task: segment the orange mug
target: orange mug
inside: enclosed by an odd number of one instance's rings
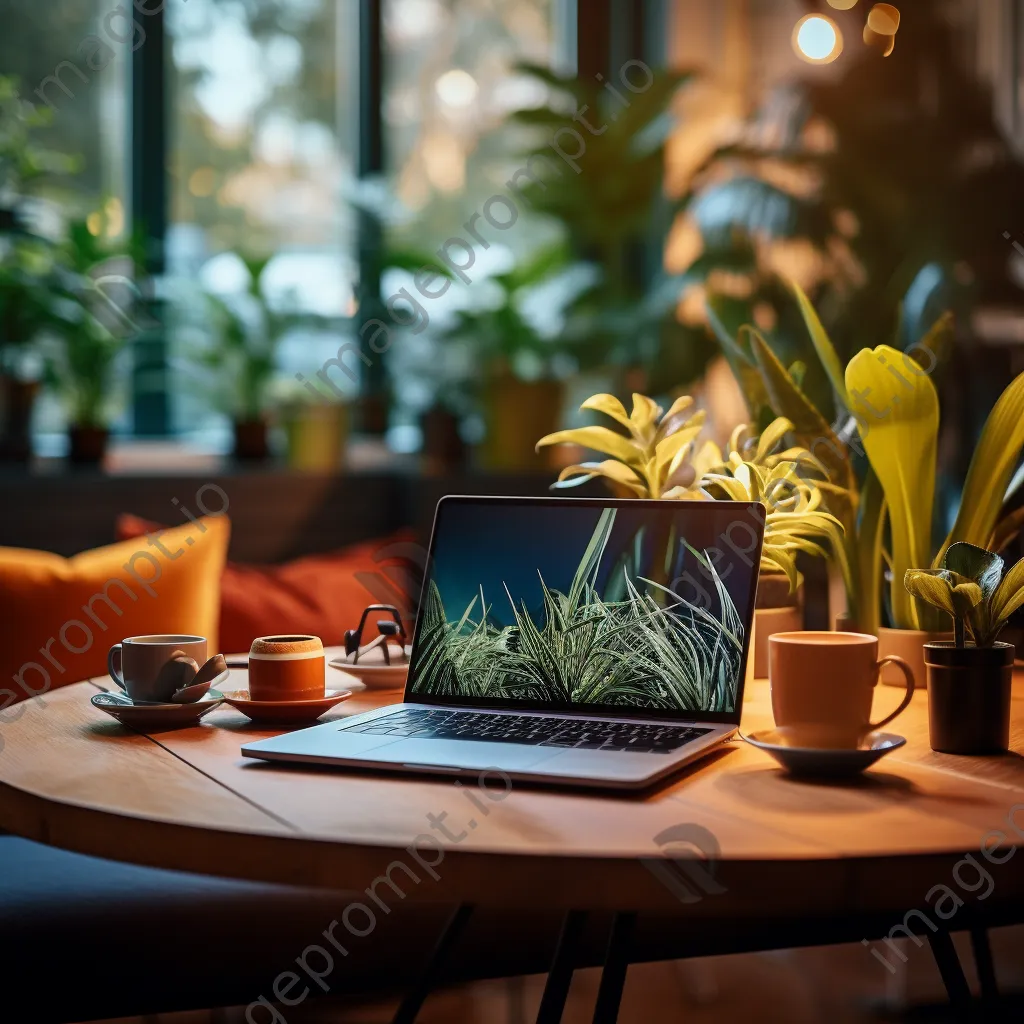
[[[321,638],[311,635],[282,635],[256,638],[252,643],[248,663],[249,685],[249,698],[253,701],[296,701],[322,699],[325,695],[325,658]]]
[[[794,739],[812,747],[856,747],[866,734],[884,726],[906,709],[912,699],[915,683],[912,667],[903,659],[893,656],[878,659],[878,639],[871,635],[848,632],[796,631],[773,634],[769,640],[769,677],[772,707],[777,727],[786,729]],[[906,680],[906,693],[897,709],[876,723],[870,721],[874,693],[882,666],[891,663],[901,670]]]

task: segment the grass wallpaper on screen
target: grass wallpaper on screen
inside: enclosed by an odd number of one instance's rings
[[[464,559],[457,586],[434,572],[425,595],[412,691],[429,696],[550,702],[556,704],[600,704],[676,711],[728,712],[734,710],[743,650],[744,626],[735,602],[711,559],[681,536],[673,516],[634,519],[616,508],[590,509],[598,521],[577,564],[567,566],[564,538],[556,535],[547,538],[554,551],[541,568],[536,539],[530,540],[535,556],[524,565],[522,545],[494,530],[494,542],[482,557]],[[689,565],[711,583],[712,601],[695,603],[679,595],[672,586]],[[526,594],[522,574],[527,571],[537,576],[533,594]],[[471,573],[476,594],[466,600],[466,575]],[[545,535],[534,521],[532,536]],[[517,577],[520,583],[509,586],[507,576]],[[440,551],[434,567],[443,564]]]

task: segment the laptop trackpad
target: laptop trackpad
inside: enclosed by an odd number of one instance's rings
[[[391,743],[385,747],[366,754],[366,761],[480,769],[499,767],[504,770],[515,770],[528,767],[550,757],[552,753],[551,748],[537,748],[466,740],[416,739],[412,738]]]

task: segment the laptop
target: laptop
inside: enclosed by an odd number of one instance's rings
[[[488,770],[527,783],[623,789],[643,789],[716,748],[733,736],[739,724],[764,525],[761,503],[560,498],[493,498],[448,496],[437,506],[403,702],[242,746],[244,756],[266,760],[331,765],[345,768],[477,777]]]

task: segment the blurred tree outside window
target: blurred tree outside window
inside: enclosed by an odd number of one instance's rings
[[[464,225],[490,196],[507,191],[506,181],[523,165],[523,152],[534,133],[509,121],[513,111],[544,104],[550,97],[544,83],[515,69],[522,62],[550,65],[553,55],[556,0],[383,0],[384,75],[383,114],[387,177],[385,266],[390,250],[398,266],[385,271],[382,288],[385,298],[412,283],[409,255],[415,252],[429,259],[452,236],[466,235]],[[559,226],[520,205],[517,222],[487,249],[477,246],[472,284],[457,283],[441,298],[428,302],[429,330],[403,338],[391,357],[391,377],[397,405],[392,418],[401,432],[435,401],[457,405],[472,363],[461,348],[442,339],[461,316],[502,302],[497,278],[559,240]]]
[[[260,284],[271,308],[315,315],[319,328],[296,326],[276,347],[277,376],[294,384],[295,372],[310,375],[336,352],[354,309],[354,288],[357,277],[354,214],[345,197],[353,175],[357,46],[356,4],[323,0],[191,0],[186,4],[167,4],[171,117],[169,164],[171,205],[168,254],[176,417],[180,429],[210,426],[217,412],[231,412],[218,399],[216,383],[203,378],[202,362],[188,357],[198,347],[220,344],[208,317],[194,315],[206,293],[230,302],[245,295],[250,283],[247,262],[268,260]]]

